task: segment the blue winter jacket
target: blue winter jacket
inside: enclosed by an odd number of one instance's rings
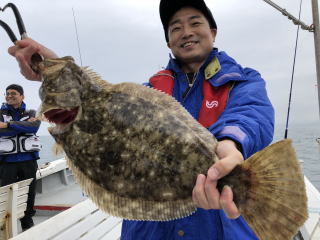
[[[33,110],[26,110],[26,105],[24,101],[18,109],[13,108],[12,106],[4,103],[1,107],[0,114],[0,122],[9,122],[9,128],[0,128],[0,137],[5,136],[14,136],[27,133],[31,133],[35,134],[38,130],[42,121],[36,120],[38,121],[28,122],[27,120],[32,117],[35,117],[36,112]],[[39,152],[22,152],[18,153],[5,155],[0,155],[0,160],[8,162],[19,162],[37,159],[39,159]]]
[[[270,144],[273,138],[274,124],[274,111],[266,92],[265,83],[258,72],[249,68],[243,68],[224,52],[219,52],[214,48],[207,60],[200,69],[194,84],[187,96],[184,99],[184,93],[188,87],[188,83],[186,75],[179,67],[175,59],[170,59],[167,69],[173,71],[175,77],[173,95],[190,113],[197,120],[202,101],[202,89],[204,78],[204,73],[207,66],[216,56],[221,67],[220,70],[208,79],[213,86],[217,87],[232,81],[235,83],[230,93],[226,108],[217,121],[207,129],[218,139],[229,138],[240,144],[244,158],[246,158]],[[121,240],[176,240],[180,239],[189,240],[245,240],[258,239],[242,217],[233,220],[226,217],[223,210],[205,210],[199,208],[194,214],[186,218],[165,222],[141,221],[123,220]]]

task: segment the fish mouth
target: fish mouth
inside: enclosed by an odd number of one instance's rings
[[[44,113],[43,113],[46,119],[48,119],[49,122],[57,124],[63,124],[63,125],[71,123],[75,120],[79,111],[79,107],[74,108],[69,110],[67,109],[52,109]]]

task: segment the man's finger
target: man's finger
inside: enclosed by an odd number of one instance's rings
[[[34,80],[34,79],[38,80],[41,79],[40,75],[35,73],[32,69],[30,65],[30,64],[27,59],[29,55],[31,59],[31,57],[28,53],[28,55],[25,55],[25,53],[17,52],[16,54],[16,58],[18,62],[20,69],[21,74],[26,78],[30,80]]]
[[[234,160],[235,159],[230,157],[226,157],[216,162],[213,166],[219,173],[219,179],[230,173],[239,163]]]
[[[213,167],[212,167],[208,170],[207,174],[207,178],[205,182],[205,191],[208,203],[210,208],[213,209],[221,209],[219,201],[220,195],[220,194],[217,188],[216,189],[217,183],[217,181],[219,177],[219,173],[217,169]]]
[[[213,167],[216,167],[220,173],[220,178],[228,174],[236,165],[241,164],[244,160],[242,153],[238,150],[235,143],[231,140],[221,140],[223,141],[219,141],[216,150],[216,152],[220,160],[215,163]]]
[[[235,219],[239,217],[240,215],[240,213],[237,207],[233,201],[233,194],[232,189],[228,186],[224,186],[220,198],[220,204],[224,211],[227,216],[231,219]]]
[[[15,56],[15,54],[18,48],[18,46],[12,46],[8,48],[8,52],[11,56]]]
[[[209,205],[207,200],[204,188],[206,178],[203,174],[199,174],[197,178],[196,184],[193,190],[192,194],[193,200],[197,205],[197,206],[205,209],[209,209]]]

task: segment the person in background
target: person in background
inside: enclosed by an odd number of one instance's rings
[[[1,106],[0,115],[0,159],[2,163],[1,186],[3,186],[27,179],[34,178],[29,187],[27,206],[24,217],[20,219],[22,230],[28,229],[34,225],[32,217],[35,213],[33,208],[35,199],[36,189],[36,172],[38,167],[37,162],[39,158],[39,152],[34,149],[28,149],[23,140],[30,139],[35,135],[39,128],[41,122],[35,118],[36,110],[27,110],[26,105],[23,101],[24,97],[24,90],[20,85],[14,84],[10,84],[6,89],[5,97],[7,102]]]
[[[184,239],[189,240],[227,240],[258,239],[241,216],[237,207],[233,201],[233,194],[231,188],[226,185],[220,193],[216,188],[218,180],[229,173],[234,167],[256,152],[262,149],[272,142],[274,127],[274,111],[266,92],[265,82],[257,71],[250,68],[244,68],[224,52],[219,51],[214,45],[217,32],[217,25],[213,16],[203,0],[160,0],[160,16],[163,26],[167,44],[173,55],[169,60],[166,69],[155,74],[150,80],[148,85],[161,90],[173,96],[196,119],[214,135],[219,141],[216,150],[220,160],[208,169],[206,175],[200,174],[196,180],[192,195],[195,204],[199,207],[195,213],[188,217],[171,221],[162,222],[148,221],[123,221],[121,240],[156,240]],[[18,60],[21,72],[27,79],[40,81],[41,75],[31,69],[31,56],[36,53],[40,54],[43,58],[54,58],[58,56],[49,49],[29,38],[17,42],[17,45],[9,48],[8,52]]]

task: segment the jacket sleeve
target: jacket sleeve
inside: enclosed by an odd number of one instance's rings
[[[243,155],[245,159],[270,144],[273,138],[274,128],[274,109],[267,95],[265,86],[265,82],[261,77],[259,73],[251,69],[247,68],[244,70],[247,76],[246,81],[236,83],[230,93],[226,108],[216,123],[209,127],[209,131],[212,132],[217,139],[229,138],[240,144]]]
[[[16,132],[16,134],[23,133],[36,133],[38,130],[40,126],[41,122],[40,120],[37,120],[32,122],[24,121],[12,121],[8,122],[10,123],[9,129],[12,130]]]
[[[35,112],[34,110],[30,110],[28,113],[27,119],[26,119],[23,121],[11,121],[9,122],[9,126],[8,128],[0,129],[0,136],[13,136],[18,134],[29,133],[33,133],[35,134],[38,130],[42,121],[38,120],[31,122],[29,122],[26,120],[32,117],[35,117]]]

